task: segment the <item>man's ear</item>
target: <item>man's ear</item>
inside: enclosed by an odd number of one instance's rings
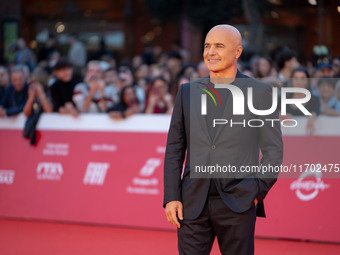
[[[235,58],[238,59],[242,53],[243,49],[243,47],[241,46],[237,46],[236,50],[235,51]]]

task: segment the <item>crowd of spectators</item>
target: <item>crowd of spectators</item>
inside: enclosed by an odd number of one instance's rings
[[[203,61],[196,63],[191,62],[189,51],[180,47],[174,47],[170,52],[164,52],[160,47],[149,45],[141,55],[137,55],[131,60],[123,59],[118,66],[112,53],[104,48],[105,44],[101,43],[101,49],[89,60],[84,44],[78,40],[74,34],[69,37],[69,50],[67,55],[63,56],[58,50],[56,39],[51,35],[44,47],[36,54],[28,47],[23,39],[19,39],[16,46],[14,62],[11,66],[0,66],[0,117],[12,116],[23,112],[26,116],[30,116],[33,110],[38,109],[42,112],[55,112],[76,116],[80,113],[107,113],[112,119],[121,119],[126,118],[136,113],[155,114],[171,114],[178,87],[182,84],[197,79],[210,75]],[[238,70],[251,77],[261,79],[275,87],[299,87],[311,90],[312,98],[305,106],[313,114],[309,118],[307,130],[313,131],[313,124],[318,115],[340,116],[340,82],[337,82],[340,74],[340,58],[329,58],[314,63],[309,62],[304,65],[300,63],[297,53],[288,48],[284,48],[273,58],[253,54],[247,61],[241,60],[238,65]],[[286,115],[280,118],[288,118],[304,114],[293,105],[288,105]],[[294,98],[300,98],[302,93],[294,93],[288,96]]]

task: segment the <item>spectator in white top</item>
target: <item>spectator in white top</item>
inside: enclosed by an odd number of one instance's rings
[[[87,66],[87,70],[85,75],[84,82],[78,83],[75,87],[73,94],[73,100],[79,112],[87,112],[92,113],[103,112],[107,112],[108,106],[112,106],[112,102],[115,102],[115,95],[110,89],[110,87],[106,87],[106,85],[100,65],[100,62],[95,60],[89,62]]]
[[[119,101],[119,92],[120,90],[117,85],[118,83],[118,75],[117,70],[113,68],[110,68],[104,71],[104,80],[106,84],[105,91],[105,96],[107,107],[109,108],[118,103]]]

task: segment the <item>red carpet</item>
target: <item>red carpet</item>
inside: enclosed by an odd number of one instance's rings
[[[27,221],[11,220],[0,219],[0,254],[3,255],[108,255],[172,255],[177,254],[177,241],[175,232],[166,231],[146,230],[116,227],[81,225],[58,223]],[[332,244],[279,240],[262,239],[258,238],[255,241],[255,255],[302,255],[306,254],[311,255],[336,255],[340,254],[340,244]],[[216,242],[211,254],[214,255],[220,254]]]

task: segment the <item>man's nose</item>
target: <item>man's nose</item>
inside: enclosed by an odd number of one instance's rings
[[[210,55],[214,55],[216,53],[215,49],[216,48],[212,46],[212,47],[209,48],[208,54]]]

